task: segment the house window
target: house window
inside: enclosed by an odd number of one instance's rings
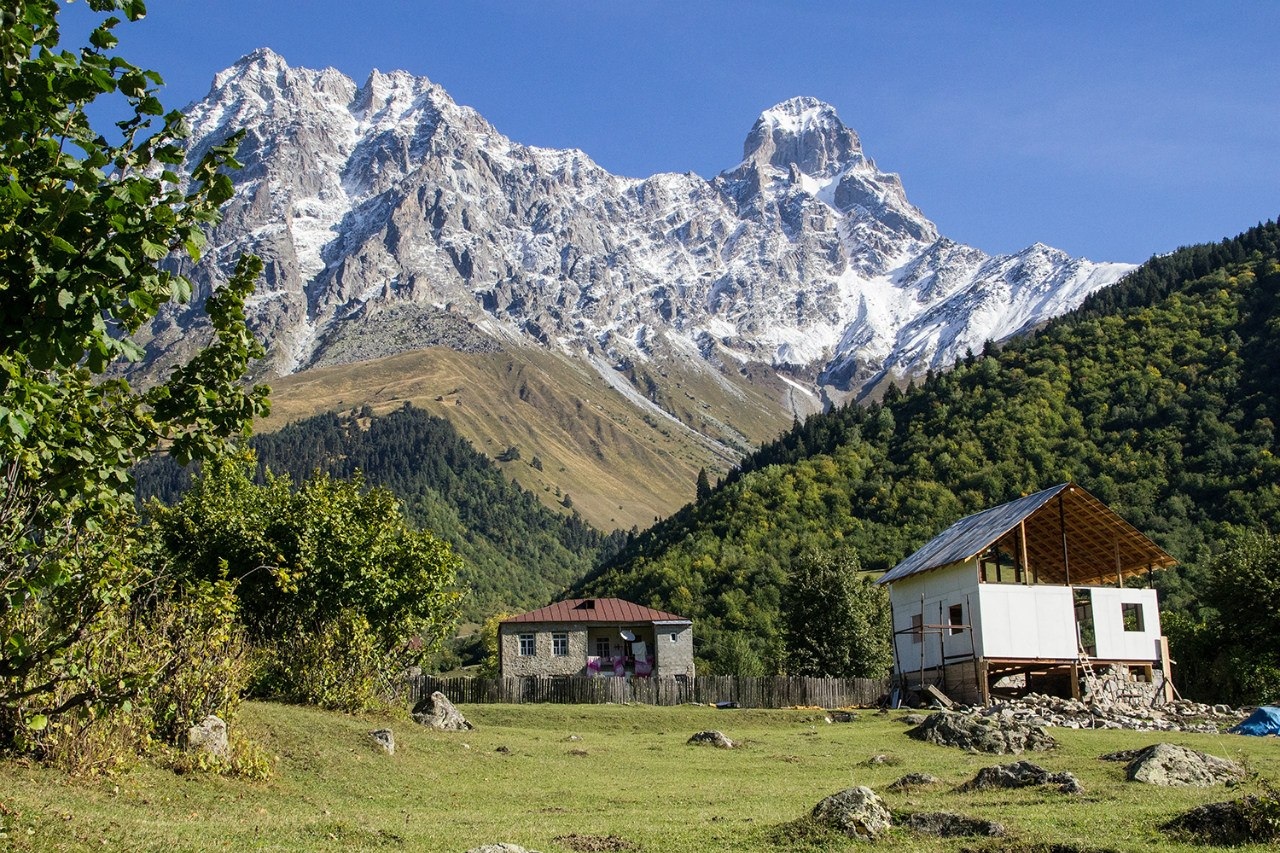
[[[518,635],[519,651],[519,656],[535,656],[535,635],[531,633],[526,633]]]
[[[610,639],[607,637],[597,637],[595,642],[596,656],[602,658],[610,658]]]
[[[673,643],[677,642],[678,634],[677,632],[672,632],[670,635],[670,641]]]
[[[1141,603],[1121,603],[1123,627],[1126,632],[1141,632],[1145,631],[1143,609]]]
[[[950,626],[949,631],[952,635],[960,634],[963,629],[963,605],[956,604],[950,606],[948,612],[948,622]]]
[[[552,653],[556,656],[568,656],[569,650],[568,634],[564,632],[552,632]]]
[[[913,645],[922,643],[923,629],[923,618],[921,614],[911,615],[911,636]]]

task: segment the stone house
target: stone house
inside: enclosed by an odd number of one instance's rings
[[[889,586],[893,617],[895,674],[905,689],[938,688],[955,700],[986,704],[992,697],[1036,692],[1078,698],[1083,694],[1153,704],[1173,698],[1167,640],[1162,636],[1156,589],[1134,586],[1134,578],[1150,581],[1153,571],[1175,566],[1176,560],[1078,484],[1067,482],[957,521],[876,581]]]
[[[611,677],[685,676],[695,675],[691,619],[614,598],[568,599],[499,622],[500,673],[504,676],[588,676]]]

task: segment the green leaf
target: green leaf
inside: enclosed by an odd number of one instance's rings
[[[42,731],[48,726],[48,719],[45,715],[37,714],[29,718],[27,722],[27,728],[32,731]]]

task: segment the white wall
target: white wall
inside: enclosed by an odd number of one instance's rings
[[[1158,656],[1159,640],[1161,632],[1156,591],[1152,589],[1106,588],[1093,588],[1092,592],[1093,614],[1095,626],[1096,648],[1096,657],[1104,659],[1125,660],[1156,660]],[[1144,630],[1140,632],[1124,630],[1121,603],[1141,604],[1143,616]]]
[[[977,615],[970,612],[970,604],[977,608],[979,584],[976,560],[912,576],[890,584],[890,590],[896,653],[899,657],[898,664],[903,672],[920,670],[922,645],[925,669],[972,657],[976,635],[967,629],[958,633],[927,631],[922,638],[922,644],[915,643],[911,634],[912,617],[921,615],[921,599],[923,595],[923,622],[927,625],[945,624],[948,620],[950,607],[957,604],[962,607],[962,621],[968,625]]]
[[[1073,594],[1071,587],[1043,585],[982,584],[977,597],[981,618],[978,628],[980,651],[985,658],[1018,658],[1075,659],[1079,654],[1075,623]]]
[[[981,658],[1041,659],[1074,660],[1080,655],[1075,617],[1073,588],[1065,586],[979,583],[976,561],[911,576],[890,585],[896,657],[902,672],[913,672],[923,667],[928,669],[963,660],[974,651]],[[1094,588],[1092,594],[1097,658],[1109,660],[1157,660],[1161,631],[1155,590]],[[947,624],[951,605],[962,605],[964,622],[972,625],[972,632],[927,631],[918,645],[910,633],[912,617],[920,615],[922,598],[925,625]],[[1144,631],[1124,631],[1121,603],[1138,603],[1143,607]]]

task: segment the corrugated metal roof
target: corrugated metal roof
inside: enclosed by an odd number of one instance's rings
[[[1003,551],[1010,556],[1019,554],[1025,542],[1025,553],[1021,555],[1024,571],[1029,571],[1037,583],[1104,584],[1176,565],[1175,559],[1107,506],[1074,482],[1067,482],[959,520],[880,578],[877,583],[889,583],[909,576],[974,558],[1003,539]],[[1017,538],[1012,532],[1022,523],[1025,538]],[[1056,497],[1055,507],[1046,506]]]
[[[974,557],[1069,486],[1069,482],[960,519],[877,580],[878,584],[889,583],[917,573],[963,561]]]
[[[649,622],[685,623],[692,624],[690,619],[674,614],[657,610],[616,598],[595,598],[566,600],[532,611],[505,619],[502,623],[557,622],[571,622],[593,624],[623,624]]]

